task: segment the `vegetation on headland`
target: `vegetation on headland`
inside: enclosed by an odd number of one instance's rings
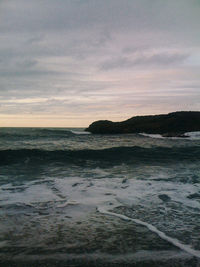
[[[84,130],[95,134],[114,134],[137,133],[160,134],[164,136],[169,137],[175,136],[178,137],[186,137],[183,133],[195,131],[200,131],[200,111],[178,111],[173,113],[157,115],[141,116],[136,116],[124,121],[120,122],[114,122],[106,120],[101,120],[94,122],[87,128]]]

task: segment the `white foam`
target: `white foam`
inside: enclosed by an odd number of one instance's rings
[[[169,242],[175,246],[188,253],[199,258],[200,258],[200,251],[192,249],[190,246],[183,244],[178,240],[174,238],[172,238],[168,236],[164,233],[162,232],[152,225],[137,219],[130,218],[124,215],[108,211],[102,207],[97,207],[98,211],[103,214],[117,217],[123,220],[130,221],[132,221],[138,224],[142,225],[146,227],[151,231],[155,233],[161,238]]]
[[[150,134],[142,133],[138,133],[141,135],[146,137],[155,138],[162,139],[165,138],[161,135],[159,134]]]
[[[142,133],[138,133],[141,135],[147,137],[159,139],[183,139],[183,137],[165,137],[159,134],[152,134]],[[184,134],[186,139],[189,140],[200,140],[200,131],[196,131],[194,132],[187,132]]]
[[[72,133],[79,135],[87,135],[92,133],[85,131],[77,131],[71,130]]]
[[[197,132],[187,132],[186,135],[190,137],[188,138],[191,140],[200,140],[200,131],[195,131]]]
[[[13,192],[9,190],[10,189],[15,189],[16,187],[11,185],[2,187],[4,189],[3,193],[2,191],[1,198],[2,204],[9,204],[22,203],[30,205],[32,203],[44,202],[53,201],[58,201],[61,199],[53,193],[52,192],[51,188],[50,188],[45,184],[39,184],[27,183],[25,189],[22,191]],[[8,190],[5,190],[5,189],[9,189]]]
[[[125,220],[130,220],[145,226],[157,234],[162,238],[172,243],[183,250],[193,255],[198,255],[199,251],[194,250],[188,246],[182,244],[176,239],[167,236],[152,225],[139,220],[129,218],[123,215],[119,215],[106,210],[119,206],[119,203],[124,206],[132,207],[134,205],[141,205],[145,210],[152,209],[152,207],[160,207],[165,208],[166,204],[158,196],[161,194],[167,194],[171,199],[171,201],[182,203],[184,209],[185,206],[200,209],[200,204],[198,200],[188,198],[188,195],[198,193],[200,189],[200,185],[187,184],[149,180],[142,180],[130,179],[124,180],[124,177],[118,178],[104,178],[100,179],[75,177],[69,177],[65,179],[55,178],[51,180],[32,182],[27,183],[23,186],[24,190],[20,191],[10,190],[13,186],[9,184],[1,186],[1,204],[10,204],[18,202],[26,204],[32,204],[37,206],[37,203],[52,201],[56,202],[55,208],[62,208],[64,213],[67,209],[67,214],[74,218],[78,216],[86,216],[97,207],[99,211],[108,215],[117,216]],[[101,169],[96,168],[94,171],[101,174]],[[198,211],[191,210],[191,215],[194,211],[196,215]],[[174,227],[176,227],[177,222],[174,222]]]
[[[67,201],[64,203],[56,206],[59,208],[63,208],[70,205],[78,205],[79,203],[75,201]]]

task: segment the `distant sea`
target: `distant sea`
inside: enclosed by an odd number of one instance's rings
[[[163,138],[158,135],[132,134],[120,135],[93,135],[85,132],[80,128],[0,128],[0,266],[131,266],[180,266],[193,267],[200,266],[200,132],[189,133],[187,138]]]

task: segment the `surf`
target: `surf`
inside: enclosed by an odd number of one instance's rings
[[[158,235],[159,237],[175,246],[191,255],[196,257],[200,259],[200,250],[196,250],[187,245],[181,243],[179,240],[168,236],[163,232],[159,230],[154,226],[150,224],[137,219],[131,218],[121,214],[116,213],[109,211],[102,207],[97,207],[97,211],[103,214],[110,216],[118,217],[119,218],[126,221],[131,221],[137,224],[144,226],[150,230],[152,232]]]

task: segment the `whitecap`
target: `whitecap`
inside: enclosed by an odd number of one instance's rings
[[[190,141],[191,140],[200,140],[200,131],[197,131],[193,132],[188,132],[184,135],[187,135]]]
[[[132,221],[137,224],[142,225],[146,227],[152,232],[153,232],[159,236],[159,237],[184,251],[196,257],[200,258],[200,251],[198,250],[196,250],[187,245],[181,243],[178,239],[167,236],[165,233],[159,230],[154,226],[150,224],[137,219],[134,219],[121,214],[114,213],[107,210],[103,207],[97,207],[97,209],[100,213],[111,216],[114,216],[126,221]]]
[[[85,131],[79,131],[71,130],[72,133],[78,135],[88,135],[92,133]]]
[[[157,134],[150,134],[144,133],[140,133],[138,134],[146,137],[161,139],[162,139],[166,138],[162,136],[163,135]]]

